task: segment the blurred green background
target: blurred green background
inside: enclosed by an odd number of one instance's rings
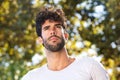
[[[46,57],[45,59],[44,49],[41,44],[39,44],[37,40],[37,36],[35,30],[35,18],[36,14],[39,10],[40,7],[54,5],[55,7],[59,7],[63,9],[65,13],[68,20],[67,22],[68,26],[69,39],[67,45],[66,43],[67,50],[68,48],[69,55],[77,57],[84,56],[90,56],[101,62],[103,64],[110,76],[111,80],[120,80],[120,1],[118,0],[0,0],[0,80],[20,80],[23,75],[30,70],[34,68],[39,67],[44,64],[46,63]]]

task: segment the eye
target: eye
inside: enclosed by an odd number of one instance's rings
[[[57,24],[56,27],[58,28],[62,28],[62,25],[61,24]]]
[[[49,29],[49,26],[46,26],[44,27],[43,28],[44,31]]]

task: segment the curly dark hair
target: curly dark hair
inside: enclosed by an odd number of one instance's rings
[[[41,34],[41,28],[45,21],[47,20],[51,20],[61,22],[62,24],[63,29],[67,30],[66,29],[66,18],[64,13],[62,9],[58,9],[53,7],[43,7],[43,9],[42,7],[36,17],[36,31],[38,36],[42,37]]]

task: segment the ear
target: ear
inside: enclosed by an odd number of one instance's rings
[[[63,34],[65,35],[65,39],[68,40],[69,36],[70,35],[66,32]]]
[[[37,38],[38,43],[42,44],[43,42],[42,38],[40,37]]]

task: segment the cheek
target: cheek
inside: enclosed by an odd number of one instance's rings
[[[61,32],[64,33],[64,29],[62,29]]]
[[[43,35],[42,33],[42,40],[44,41],[48,39],[48,33],[46,36],[45,32]]]
[[[44,39],[46,37],[46,33],[45,32],[43,33],[42,31],[42,38]]]

